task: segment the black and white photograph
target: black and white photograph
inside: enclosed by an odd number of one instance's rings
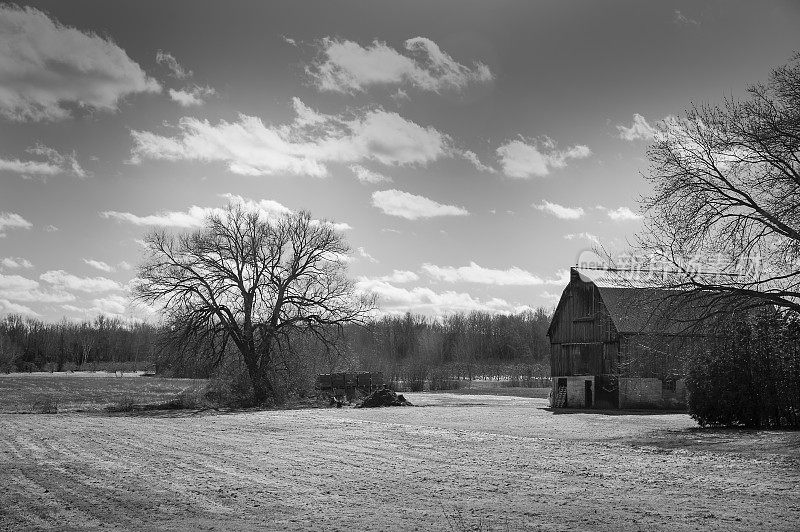
[[[0,532],[35,531],[714,531],[800,531],[800,0],[228,0],[0,0]]]

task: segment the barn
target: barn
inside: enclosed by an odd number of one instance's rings
[[[589,408],[678,408],[686,405],[685,376],[685,361],[692,350],[698,349],[708,336],[708,328],[698,324],[698,319],[708,308],[697,299],[684,292],[659,288],[664,285],[648,274],[630,270],[573,267],[570,271],[570,280],[559,301],[548,330],[554,407]]]

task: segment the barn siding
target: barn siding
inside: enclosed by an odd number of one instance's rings
[[[576,375],[596,375],[613,373],[619,365],[617,361],[618,349],[616,342],[617,335],[612,322],[598,291],[594,285],[574,278],[565,290],[555,316],[555,320],[550,329],[551,351],[551,375],[571,376]]]
[[[551,342],[559,344],[566,343],[596,343],[611,342],[615,340],[616,333],[609,315],[602,301],[598,290],[593,284],[572,280],[565,290],[557,312],[557,320],[551,328]]]

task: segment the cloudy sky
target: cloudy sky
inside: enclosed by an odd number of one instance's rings
[[[623,249],[640,227],[637,199],[647,192],[645,151],[655,122],[681,112],[692,102],[717,101],[724,95],[738,95],[800,49],[800,3],[789,1],[753,2],[528,1],[282,2],[209,2],[193,0],[152,3],[84,1],[0,4],[0,313],[21,313],[48,319],[141,315],[127,300],[127,287],[141,258],[140,238],[152,228],[192,229],[211,210],[236,201],[271,212],[302,209],[340,224],[355,252],[349,269],[361,288],[377,291],[384,311],[436,314],[477,309],[501,313],[553,304],[563,288],[565,270],[598,241],[610,249]]]

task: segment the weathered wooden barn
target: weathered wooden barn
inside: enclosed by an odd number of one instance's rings
[[[553,403],[555,407],[596,408],[659,408],[684,406],[686,401],[684,379],[686,357],[708,337],[697,320],[707,307],[677,291],[661,289],[653,279],[634,271],[571,267],[569,283],[563,292],[549,327],[551,374],[553,381]]]

